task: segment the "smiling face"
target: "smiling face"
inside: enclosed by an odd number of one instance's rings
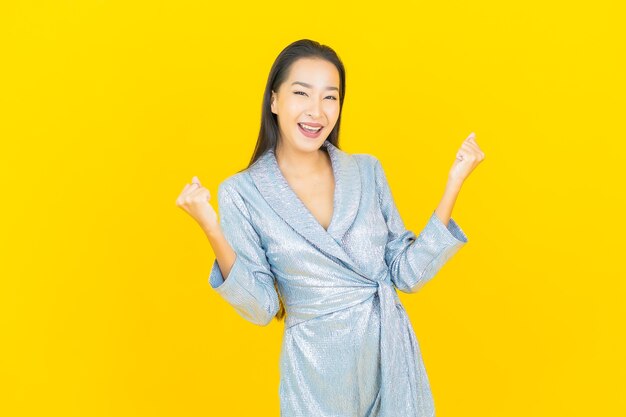
[[[317,58],[300,58],[292,64],[287,79],[279,86],[278,91],[272,91],[271,112],[277,115],[281,145],[301,151],[308,152],[319,149],[335,126],[340,114],[340,98],[339,94],[340,80],[339,73],[335,65],[326,60]]]

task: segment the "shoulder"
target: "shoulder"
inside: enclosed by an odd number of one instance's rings
[[[353,154],[358,164],[359,164],[363,181],[366,183],[373,184],[372,189],[379,194],[389,186],[385,171],[379,158],[373,155],[364,153]]]
[[[246,170],[238,172],[229,176],[222,180],[218,186],[218,190],[226,190],[230,192],[235,192],[240,191],[243,187],[247,176],[249,176]]]
[[[255,189],[251,178],[247,170],[243,170],[227,177],[220,182],[217,189],[217,193],[218,201],[222,202],[233,202],[243,208],[250,193]]]
[[[371,154],[365,153],[354,153],[350,154],[360,165],[367,164],[372,166],[378,162],[378,158],[375,156]]]
[[[243,196],[250,191],[251,187],[254,188],[254,184],[247,169],[242,170],[225,178],[219,183],[218,188],[218,192],[221,190],[226,190],[231,193],[235,193],[239,194]]]
[[[371,190],[379,193],[381,188],[386,182],[384,171],[380,161],[377,157],[371,154],[363,153],[356,153],[352,155],[359,167],[361,174],[362,184],[372,184]]]
[[[381,168],[379,159],[375,156],[371,154],[363,153],[354,153],[350,155],[354,158],[362,172],[367,173],[375,173]]]

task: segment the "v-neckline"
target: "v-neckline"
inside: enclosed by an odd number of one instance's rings
[[[366,163],[364,155],[356,157],[338,148],[327,139],[324,144],[330,156],[333,169],[335,184],[333,207],[333,214],[328,229],[324,229],[291,188],[279,168],[271,147],[258,158],[247,170],[254,185],[268,205],[279,217],[297,233],[320,250],[341,264],[349,266],[353,271],[359,271],[360,267],[349,255],[343,245],[344,237],[354,224],[358,214],[362,195],[362,178],[359,160]]]
[[[327,233],[329,233],[335,222],[335,218],[337,213],[337,205],[339,193],[339,187],[340,181],[337,163],[333,154],[329,149],[329,142],[327,139],[321,146],[329,156],[329,158],[333,174],[334,189],[333,194],[333,209],[330,222],[327,228],[324,227],[305,204],[288,182],[281,170],[276,158],[275,149],[270,149],[272,157],[272,161],[275,165],[278,175],[279,180],[282,184],[297,200],[308,213],[315,221],[319,227]]]

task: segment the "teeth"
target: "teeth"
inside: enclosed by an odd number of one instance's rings
[[[307,125],[300,123],[300,127],[301,126],[306,130],[310,131],[315,132],[321,129],[321,127],[317,128],[314,128],[310,127]]]

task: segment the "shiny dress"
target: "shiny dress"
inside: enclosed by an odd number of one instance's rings
[[[446,227],[433,212],[419,236],[406,229],[395,204],[383,169],[378,159],[368,154],[349,154],[326,140],[322,146],[329,154],[335,178],[334,209],[331,222],[326,231],[290,187],[280,170],[273,149],[268,150],[250,167],[225,179],[218,187],[218,209],[222,230],[238,256],[225,281],[215,259],[209,277],[210,286],[244,318],[252,323],[263,326],[270,323],[279,309],[279,293],[287,310],[280,356],[280,381],[278,387],[281,417],[429,417],[435,414],[433,399],[419,344],[397,292],[416,293],[467,241],[466,235],[454,220],[450,219]]]

